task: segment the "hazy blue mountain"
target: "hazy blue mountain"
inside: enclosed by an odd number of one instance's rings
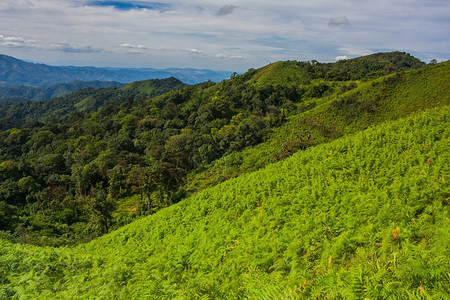
[[[91,81],[87,82],[83,81],[75,81],[67,83],[62,83],[50,86],[38,87],[24,86],[24,85],[9,87],[0,87],[0,103],[5,102],[22,102],[30,100],[34,101],[50,99],[56,97],[62,96],[80,89],[89,88],[94,88],[96,89],[101,88],[120,87],[124,85],[123,83],[112,81]]]
[[[170,77],[174,77],[188,84],[194,84],[210,80],[218,82],[229,77],[233,72],[229,71],[215,71],[203,69],[180,69],[176,68],[168,69],[158,69],[146,68],[138,69],[116,68],[79,67],[65,66],[52,66],[27,62],[5,55],[0,55],[0,85],[7,86],[25,85],[30,86],[50,86],[60,83],[76,81],[115,81],[125,83],[150,79],[161,79]]]

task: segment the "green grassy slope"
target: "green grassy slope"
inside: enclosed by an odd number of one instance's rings
[[[367,80],[373,79],[393,73],[423,67],[424,63],[404,52],[390,52],[388,53],[378,53],[347,60],[343,60],[333,63],[320,63],[316,61],[309,63],[293,61],[283,61],[272,63],[264,67],[257,70],[253,70],[255,73],[249,82],[253,83],[258,86],[270,84],[275,85],[284,85],[291,86],[297,84],[309,84],[312,80],[323,79],[330,81]]]
[[[217,84],[209,82],[193,86],[185,86],[174,78],[133,83],[119,89],[96,90],[83,90],[68,96],[36,104],[26,103],[0,107],[0,129],[15,127],[20,129],[0,130],[0,234],[12,240],[41,245],[70,245],[88,241],[145,215],[151,214],[205,188],[287,158],[299,149],[303,150],[390,120],[406,116],[416,111],[449,104],[449,63],[427,66],[406,53],[394,52],[376,54],[329,64],[314,62],[279,62],[241,75],[233,74],[232,78]],[[387,73],[401,72],[387,77]],[[418,68],[412,72],[403,71]]]
[[[275,85],[279,84],[286,85],[291,85],[296,84],[307,81],[309,79],[303,71],[299,67],[296,61],[283,61],[270,64],[257,70],[257,71],[250,81],[258,86],[261,86],[269,84]]]
[[[421,110],[450,104],[450,61],[436,65],[431,65],[415,70],[393,74],[359,84],[358,88],[342,93],[338,92],[324,98],[309,100],[310,109],[296,114],[289,117],[288,121],[269,135],[264,143],[224,157],[215,162],[204,170],[190,174],[190,190],[195,191],[218,183],[222,181],[240,174],[253,171],[284,158],[299,150],[330,141],[350,133],[354,133],[389,120],[395,120]],[[267,71],[263,67],[262,74]]]
[[[0,242],[0,298],[43,299],[133,299],[166,298],[195,299],[279,298],[294,299],[299,297],[371,299],[386,298],[419,299],[429,297],[443,299],[449,296],[449,240],[450,232],[448,204],[450,193],[450,108],[446,105],[391,122],[299,152],[284,161],[205,190],[196,195],[89,243],[75,248],[44,248]]]

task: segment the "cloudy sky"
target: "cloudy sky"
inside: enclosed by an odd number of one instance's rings
[[[315,60],[327,62],[384,51],[400,50],[408,52],[426,62],[433,58],[440,60],[450,60],[450,0],[382,0],[372,1],[350,0],[331,1],[319,0],[241,0],[160,0],[160,2],[143,1],[33,0],[0,0],[0,53],[35,62],[57,65],[128,67],[152,67],[156,68],[179,67],[206,68],[219,70],[242,71],[280,60]]]

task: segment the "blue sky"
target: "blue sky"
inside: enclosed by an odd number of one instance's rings
[[[1,0],[0,5],[0,53],[14,56],[23,59],[55,65],[130,67],[152,67],[156,68],[179,67],[205,68],[221,70],[241,71],[262,66],[278,60],[315,60],[328,62],[384,51],[406,51],[426,62],[434,58],[440,61],[450,59],[450,0],[388,0],[368,1],[354,0],[326,1],[322,0],[246,1],[196,0],[124,1],[46,0]]]
[[[170,8],[170,4],[166,3],[157,2],[135,1],[89,1],[85,3],[87,6],[110,7],[123,11],[134,10],[148,9],[149,10],[161,10]]]

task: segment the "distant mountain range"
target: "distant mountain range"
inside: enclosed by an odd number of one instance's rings
[[[72,67],[74,66],[52,66],[27,62],[5,55],[0,55],[0,86],[15,86],[19,85],[34,86],[49,86],[57,84],[78,81],[115,81],[125,83],[149,79],[161,79],[170,77],[174,77],[188,84],[194,84],[210,80],[215,82],[219,82],[229,77],[234,72],[228,71],[215,71],[203,69],[181,69],[177,68],[163,69],[141,68],[134,69],[120,68]]]

